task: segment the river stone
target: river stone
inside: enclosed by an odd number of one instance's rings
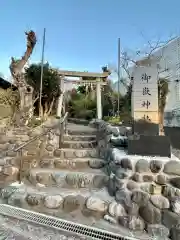
[[[66,212],[71,212],[76,210],[80,207],[80,203],[77,197],[72,195],[68,195],[70,196],[66,196],[64,199],[63,206],[63,210]]]
[[[156,207],[160,209],[168,209],[170,206],[169,200],[163,196],[161,195],[151,195],[150,200],[152,204]]]
[[[172,160],[168,162],[167,162],[164,167],[164,173],[172,175],[179,175],[180,177],[180,161],[176,161]]]
[[[52,179],[52,174],[47,172],[40,172],[36,174],[36,178],[37,182],[47,185],[49,185],[51,183]]]
[[[109,178],[107,185],[108,192],[110,196],[115,196],[116,189],[115,180],[115,175],[112,173]]]
[[[128,184],[126,185],[128,190],[140,189],[139,188],[139,184],[136,182],[132,180],[130,180],[126,183]]]
[[[117,191],[115,195],[115,200],[119,203],[123,204],[127,203],[127,204],[131,202],[131,192],[127,190],[123,189],[121,189]]]
[[[60,149],[56,149],[54,152],[54,156],[57,157],[61,157],[62,150]]]
[[[89,167],[93,168],[94,169],[99,169],[103,167],[104,167],[106,162],[104,160],[100,159],[93,159],[88,161]]]
[[[142,182],[143,180],[142,175],[141,174],[136,172],[137,173],[134,173],[133,177],[132,175],[132,180],[136,181],[137,182]]]
[[[145,183],[141,183],[140,188],[142,191],[150,194],[151,192],[151,184],[153,183],[149,183],[147,182]]]
[[[56,195],[52,196],[46,196],[44,199],[44,203],[45,207],[49,208],[50,209],[55,209],[60,207],[63,202],[63,197],[60,195]]]
[[[155,176],[150,174],[144,174],[142,178],[143,178],[143,182],[153,182],[155,178]]]
[[[159,173],[161,170],[163,166],[163,163],[160,161],[156,160],[152,160],[150,163],[150,170],[154,173]]]
[[[176,190],[173,186],[167,185],[163,190],[163,196],[168,197],[166,198],[170,199],[174,197],[178,196],[177,188]]]
[[[150,195],[147,193],[140,190],[136,190],[132,192],[132,198],[131,196],[132,201],[136,203],[140,206],[142,206],[146,205],[149,199]]]
[[[19,172],[18,168],[7,164],[8,165],[5,165],[3,166],[1,172],[2,170],[2,173],[8,176],[18,175],[16,174]]]
[[[92,184],[93,184],[93,182],[94,178],[95,178],[93,174],[88,174],[81,172],[83,173],[79,173],[73,172],[75,173],[68,173],[66,176],[66,181],[68,185],[78,188],[81,187],[81,188],[88,187]],[[97,175],[97,179],[96,179],[98,182],[98,179],[101,184],[103,180],[103,178],[101,178],[105,176],[101,176]]]
[[[133,167],[130,159],[128,158],[125,158],[121,159],[121,167],[123,168],[132,170]]]
[[[110,223],[115,224],[117,223],[117,220],[107,214],[105,215],[104,216],[104,220],[105,220]]]
[[[109,178],[108,176],[104,175],[97,175],[93,177],[92,184],[94,188],[101,188],[105,186],[107,186]]]
[[[122,226],[134,231],[143,231],[145,227],[144,221],[139,217],[133,216],[128,216],[124,217],[119,217],[119,222],[121,226],[122,224]]]
[[[164,174],[158,174],[155,179],[155,182],[160,185],[163,185],[167,183],[168,179],[168,177]]]
[[[150,202],[146,202],[146,205],[141,207],[140,206],[139,212],[140,216],[144,219],[145,222],[152,224],[160,224],[161,222],[161,211],[157,208],[151,203]]]
[[[54,168],[54,158],[48,157],[50,158],[45,158],[41,159],[39,163],[41,168]]]
[[[89,197],[86,202],[86,205],[87,209],[92,210],[90,211],[95,211],[103,213],[106,212],[106,211],[108,207],[107,203],[104,201],[98,198],[94,197]]]
[[[138,160],[135,167],[135,171],[141,173],[148,172],[149,170],[149,162],[147,160],[141,159],[139,160]]]
[[[8,143],[4,143],[6,144],[0,144],[0,151],[7,151],[8,149],[10,144]]]
[[[169,235],[169,229],[163,225],[161,224],[148,224],[147,228],[147,232],[150,236],[159,237],[168,237]]]
[[[170,207],[171,211],[175,213],[180,214],[180,197],[172,197],[170,200]]]
[[[9,186],[7,187],[6,187],[2,189],[1,188],[0,195],[1,197],[5,199],[8,199],[11,195],[17,191],[18,191],[18,188],[13,186]]]
[[[127,201],[124,205],[124,207],[128,215],[133,216],[138,216],[139,214],[139,208],[138,204],[135,203],[131,201],[131,202],[128,203]]]
[[[126,169],[122,168],[118,168],[115,172],[116,177],[120,179],[123,179],[128,178],[131,172]]]
[[[180,190],[178,189],[176,189],[176,194],[175,192],[176,196],[180,197]]]
[[[57,172],[56,174],[56,172],[52,174],[52,178],[55,183],[58,187],[62,187],[66,185],[66,177],[67,173],[62,171],[63,172]]]
[[[114,201],[115,202],[112,202],[109,204],[108,211],[110,215],[114,217],[125,216],[127,215],[125,210],[123,206],[120,204]]]
[[[9,138],[6,136],[2,134],[0,134],[0,144],[6,144],[8,142]]]
[[[24,205],[27,194],[26,192],[17,191],[8,198],[8,204],[14,206],[22,208],[24,208]]]
[[[115,180],[115,189],[118,190],[123,189],[124,188],[126,184],[126,180],[122,179],[120,179],[115,176],[114,178]]]
[[[179,240],[180,238],[180,226],[179,225],[177,226],[173,226],[171,229],[171,239],[174,240]]]
[[[41,202],[43,197],[42,196],[35,193],[31,193],[27,195],[26,198],[27,203],[31,206],[35,206],[40,205]]]

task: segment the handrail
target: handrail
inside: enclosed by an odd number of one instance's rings
[[[53,129],[51,128],[49,129],[45,132],[42,133],[37,136],[36,136],[22,144],[18,147],[14,149],[9,150],[5,153],[7,153],[11,151],[17,152],[27,146],[27,145],[40,138],[40,137],[45,135]],[[60,124],[62,124],[67,119],[68,113],[67,111],[64,116],[61,118],[60,119],[59,125]]]
[[[6,152],[6,156],[7,154],[7,153],[12,151],[15,152],[19,153],[19,157],[22,157],[23,153],[22,155],[22,149],[28,145],[29,144],[33,142],[41,137],[45,135],[51,131],[53,127],[51,127],[51,128],[44,132],[36,136],[22,144],[16,148],[15,149],[11,149]],[[64,128],[66,128],[68,113],[67,111],[64,116],[61,119],[60,117],[59,124],[58,122],[60,132],[59,133],[59,146],[60,148],[63,142]],[[20,158],[19,175],[19,182],[21,183],[22,176],[23,160],[24,159]]]

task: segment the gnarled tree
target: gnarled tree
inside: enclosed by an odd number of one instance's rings
[[[36,36],[34,32],[32,31],[28,31],[30,32],[25,32],[25,33],[27,37],[27,46],[26,51],[23,56],[19,59],[11,58],[10,71],[13,78],[13,83],[18,89],[20,100],[18,112],[17,110],[14,119],[16,124],[20,126],[25,125],[27,125],[32,118],[33,114],[33,87],[28,84],[27,83],[25,79],[24,74],[22,71],[24,67],[31,55],[35,46],[36,42]]]

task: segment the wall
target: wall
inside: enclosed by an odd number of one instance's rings
[[[48,122],[44,126],[39,126],[33,129],[27,127],[23,128],[15,128],[5,129],[7,130],[0,133],[0,156],[1,154],[0,163],[0,187],[3,187],[17,180],[19,175],[19,170],[22,159],[23,165],[22,167],[24,175],[28,169],[33,167],[37,167],[40,163],[42,158],[47,156],[54,157],[55,151],[58,147],[59,141],[59,131],[58,120],[52,123]],[[39,134],[44,133],[44,135],[34,141],[23,148],[22,152],[22,156],[19,156],[19,152],[11,150],[16,148],[25,143],[36,136],[41,135]],[[47,132],[49,128],[52,131]]]
[[[179,239],[180,229],[178,225],[180,217],[180,161],[175,156],[170,159],[169,158],[134,156],[128,156],[123,149],[113,146],[117,145],[118,141],[122,141],[122,137],[112,142],[111,137],[113,132],[117,137],[119,132],[124,135],[129,135],[130,133],[127,129],[111,127],[110,125],[102,121],[99,121],[94,123],[98,130],[99,134],[99,140],[98,145],[101,156],[105,158],[107,162],[106,171],[110,177],[108,187],[109,194],[114,197],[118,204],[118,208],[121,213],[119,220],[122,226],[135,231],[142,231],[146,230],[150,235],[163,236],[166,240],[170,234],[172,239],[175,240]]]

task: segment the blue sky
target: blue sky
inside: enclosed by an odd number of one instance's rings
[[[36,32],[38,41],[34,52],[30,62],[40,61],[41,55],[43,28],[46,27],[46,35],[45,60],[49,61],[53,66],[69,70],[96,71],[100,71],[102,65],[110,63],[117,64],[117,38],[121,37],[121,47],[124,49],[140,49],[147,41],[147,39],[153,39],[157,36],[164,38],[168,38],[171,34],[175,35],[179,34],[180,26],[179,14],[180,4],[180,0],[153,0],[149,1],[145,0],[80,0],[18,0],[0,0],[0,29],[1,33],[0,48],[0,72],[6,76],[10,75],[8,68],[11,56],[20,57],[25,50],[25,40],[24,31],[32,29]]]

